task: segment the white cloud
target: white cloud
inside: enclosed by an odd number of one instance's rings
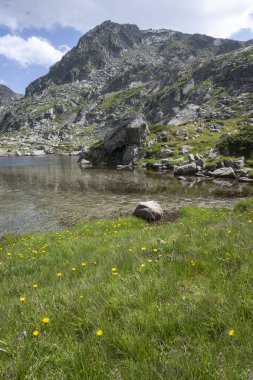
[[[0,38],[0,54],[11,60],[18,62],[21,66],[26,67],[34,64],[46,66],[49,66],[60,60],[64,53],[66,53],[66,48],[65,46],[64,51],[55,49],[49,42],[44,39],[39,38],[34,36],[30,37],[26,40],[18,36],[8,34]]]
[[[160,0],[153,1],[147,0],[44,0],[1,0],[0,24],[6,25],[14,30],[29,27],[42,27],[51,28],[56,24],[73,27],[81,32],[85,32],[106,19],[110,19],[117,22],[126,22],[138,24],[142,28],[148,28],[152,27],[156,28],[163,27],[190,33],[198,32],[220,37],[227,37],[239,30],[244,28],[248,28],[253,31],[253,20],[250,16],[253,12],[253,4],[252,0]]]

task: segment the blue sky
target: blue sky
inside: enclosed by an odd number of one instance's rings
[[[104,21],[109,19],[116,22],[137,24],[141,29],[156,28],[166,28],[189,33],[201,33],[217,37],[244,40],[253,39],[253,0],[186,0],[158,0],[154,2],[150,0],[45,0],[0,0],[0,83],[7,85],[16,92],[24,93],[26,87],[31,81],[48,72],[50,66],[60,59],[64,53],[74,46],[82,35],[89,30]]]

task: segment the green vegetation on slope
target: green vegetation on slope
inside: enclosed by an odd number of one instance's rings
[[[134,218],[86,222],[61,232],[4,239],[0,246],[1,309],[0,372],[3,379],[91,380],[122,379],[127,380],[188,379],[244,379],[253,377],[252,353],[253,287],[253,200],[246,200],[235,211],[198,209],[188,208],[183,210],[180,222],[151,225]]]
[[[218,146],[221,151],[223,151],[237,155],[243,155],[246,157],[253,158],[253,125],[247,125],[243,127],[242,127],[238,132],[230,136],[228,136],[221,141]]]

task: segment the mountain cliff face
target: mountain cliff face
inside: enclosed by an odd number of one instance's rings
[[[145,139],[135,138],[130,145],[145,148],[149,145],[156,146],[159,141],[151,141],[158,138],[152,131],[170,133],[179,131],[179,125],[184,125],[185,134],[198,141],[200,137],[192,135],[192,128],[210,131],[212,121],[219,123],[219,129],[230,133],[239,126],[232,122],[227,121],[237,119],[239,123],[249,122],[253,114],[252,106],[253,94],[253,41],[242,42],[225,39],[218,39],[198,34],[191,35],[164,29],[141,31],[137,26],[128,24],[122,25],[106,21],[83,36],[75,47],[64,56],[61,61],[52,66],[48,74],[31,83],[26,90],[26,96],[14,104],[4,107],[0,114],[1,149],[17,150],[23,154],[28,154],[31,148],[52,152],[68,152],[82,150],[95,144],[98,156],[106,157],[107,153],[113,154],[113,148],[108,152],[103,150],[109,137],[125,130],[133,131],[132,125],[146,125]],[[116,157],[120,152],[124,155],[129,143],[124,141],[115,147]],[[164,141],[158,149],[168,147],[173,151],[173,146]],[[175,159],[177,159],[179,146],[174,142],[176,148]]]

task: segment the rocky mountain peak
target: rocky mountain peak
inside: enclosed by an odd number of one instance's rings
[[[31,83],[26,90],[26,95],[31,95],[35,93],[39,93],[49,85],[52,83],[58,84],[71,83],[79,80],[83,80],[87,79],[92,70],[102,70],[111,59],[119,57],[128,49],[132,49],[142,42],[142,34],[140,30],[136,25],[126,24],[119,24],[109,21],[105,21],[81,37],[76,47],[70,50],[61,60],[51,67],[48,74]]]
[[[4,85],[0,84],[0,106],[6,105],[10,103],[14,100],[19,99],[23,96],[14,92],[8,87]]]
[[[113,22],[109,20],[104,22],[93,29],[84,35],[79,41],[78,45],[85,46],[87,39],[91,38],[94,43],[101,45],[113,55],[117,56],[123,49],[132,48],[142,42],[142,34],[140,30],[136,25],[128,24],[120,24]]]

